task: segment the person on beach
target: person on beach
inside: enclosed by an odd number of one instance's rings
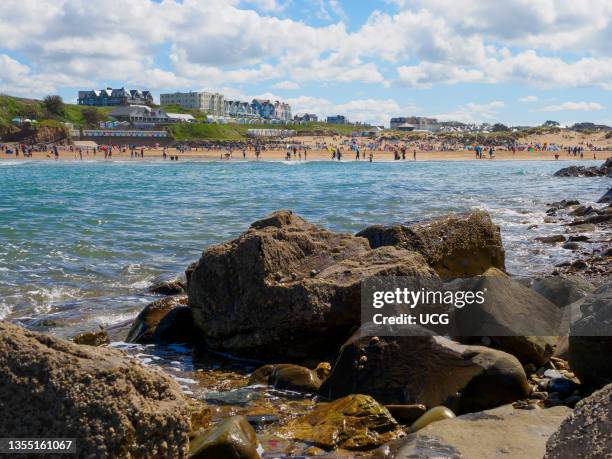
[[[413,160],[416,161],[416,150],[417,149],[413,150]]]

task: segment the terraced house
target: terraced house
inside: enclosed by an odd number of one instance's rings
[[[253,99],[252,106],[257,115],[265,119],[274,119],[286,121],[291,120],[291,108],[289,104],[277,101],[273,102],[266,99]]]
[[[226,100],[225,103],[225,112],[227,116],[234,117],[256,117],[257,115],[252,105],[247,102]]]
[[[78,104],[89,106],[110,106],[133,105],[144,105],[153,103],[153,97],[149,90],[141,90],[120,88],[116,89],[110,88],[99,90],[78,91]]]

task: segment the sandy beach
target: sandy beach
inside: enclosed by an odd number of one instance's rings
[[[545,149],[532,151],[525,150],[510,151],[500,146],[495,147],[494,158],[489,158],[487,146],[483,148],[483,160],[521,160],[554,161],[558,153],[558,160],[604,160],[612,154],[612,141],[601,134],[591,135],[574,132],[558,134],[549,134],[527,137],[519,141],[523,145],[535,145],[578,146],[584,148],[583,157],[570,155],[567,151],[550,151]],[[360,138],[356,141],[360,148],[360,160],[368,161],[371,153],[373,161],[394,161],[394,151],[406,147],[405,160],[430,161],[456,161],[477,159],[474,150],[444,147],[440,138],[435,135],[418,141],[387,141],[377,142],[372,139]],[[290,161],[315,161],[332,160],[332,148],[340,148],[343,162],[356,160],[356,152],[350,149],[351,137],[328,136],[322,137],[299,136],[285,139],[282,144],[266,147],[260,154],[260,160],[269,161],[280,161],[287,160],[287,146],[297,146],[297,153],[291,155]],[[178,156],[179,160],[206,160],[253,161],[257,159],[253,147],[247,149],[222,147],[207,148],[202,146],[181,151],[176,148],[165,149],[169,161],[171,156]],[[143,146],[136,149],[138,155],[142,151],[146,160],[163,160],[164,148]],[[134,158],[131,154],[129,148],[113,146],[112,159],[140,161],[142,157]],[[4,154],[3,159],[39,160],[54,159],[50,152],[33,151],[31,158]],[[78,148],[59,147],[59,160],[80,160]],[[98,151],[95,156],[92,148],[82,147],[83,160],[105,160],[103,151]]]

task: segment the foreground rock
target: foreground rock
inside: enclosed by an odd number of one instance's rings
[[[598,167],[594,166],[590,167],[580,166],[571,166],[559,170],[553,175],[560,177],[581,177],[608,176],[612,176],[612,158],[608,158],[602,165]]]
[[[189,303],[193,310],[194,318],[206,343],[210,348],[251,357],[278,359],[300,359],[326,355],[338,347],[360,321],[360,283],[365,279],[377,276],[408,276],[426,281],[437,279],[435,272],[429,268],[421,255],[410,251],[387,246],[372,251],[366,239],[343,233],[334,233],[315,226],[287,211],[280,211],[252,224],[250,229],[234,240],[207,248],[188,277]]]
[[[484,303],[474,304],[457,311],[455,315],[458,335],[462,342],[474,342],[473,337],[487,337],[491,339],[492,346],[516,356],[524,364],[533,363],[539,367],[547,362],[553,353],[560,327],[562,313],[557,306],[538,293],[515,281],[499,270],[490,269],[482,276],[471,280],[463,287],[474,292],[484,292]]]
[[[296,440],[311,443],[320,448],[328,450],[339,448],[359,451],[370,450],[402,436],[402,431],[387,409],[380,405],[371,397],[364,395],[350,395],[328,403],[321,404],[308,414],[291,422],[283,430],[283,435]]]
[[[78,345],[46,335],[28,331],[4,321],[0,321],[0,431],[4,436],[19,437],[77,437],[78,457],[185,457],[187,452],[190,413],[179,386],[169,377],[159,371],[146,369],[118,350]]]
[[[571,367],[582,383],[595,388],[599,388],[612,382],[612,323],[612,281],[595,291],[592,295],[580,301],[578,305],[580,318],[572,323],[570,330],[568,359]]]
[[[578,403],[570,416],[565,419],[558,429],[549,439],[546,446],[546,459],[563,459],[578,458],[591,459],[609,457],[612,451],[612,384],[596,392]]]
[[[171,296],[152,302],[145,307],[134,320],[126,339],[127,342],[141,343],[164,342],[194,342],[197,338],[194,326],[191,312],[191,308],[187,307],[187,297],[184,295]]]
[[[466,346],[438,336],[399,336],[377,337],[361,336],[359,330],[342,348],[329,376],[319,390],[321,396],[333,399],[353,393],[361,393],[370,395],[383,404],[422,404],[430,408],[440,405],[445,405],[459,413],[483,410],[524,398],[530,390],[522,367],[516,358],[500,351],[480,346]]]
[[[190,445],[189,454],[190,459],[260,459],[258,448],[258,443],[255,431],[244,416],[233,416],[223,421],[211,429],[199,435],[192,440]]]
[[[277,389],[281,389],[305,392],[316,393],[320,387],[328,371],[325,367],[321,366],[314,370],[297,365],[289,364],[278,364],[274,365],[266,365],[257,369],[249,378],[248,385],[263,384],[270,385]]]
[[[571,411],[565,407],[556,407],[544,410],[516,410],[507,405],[495,409],[466,415],[433,423],[422,429],[393,444],[380,448],[374,458],[389,458],[402,459],[417,458],[421,459],[448,458],[494,458],[501,457],[509,459],[538,459],[544,456],[547,440]]]
[[[493,224],[488,214],[484,212],[478,211],[464,214],[453,214],[408,225],[395,225],[391,226],[375,225],[367,228],[357,234],[368,239],[372,248],[387,246],[393,246],[418,252],[422,254],[430,265],[444,278],[472,276],[484,273],[489,268],[493,267],[505,270],[505,254],[501,239],[499,227]]]

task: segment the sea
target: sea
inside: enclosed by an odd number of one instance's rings
[[[553,172],[576,161],[480,161],[372,162],[232,162],[195,161],[191,162],[135,161],[92,162],[0,161],[0,316],[63,335],[132,318],[151,298],[145,290],[157,280],[176,277],[208,246],[237,236],[254,221],[278,209],[290,209],[312,222],[335,231],[357,232],[369,225],[416,221],[449,213],[480,209],[488,211],[501,228],[509,272],[523,276],[550,271],[556,262],[568,258],[567,250],[533,242],[536,237],[560,232],[558,225],[542,222],[550,202],[574,198],[584,203],[594,202],[610,187],[610,178],[554,178]]]
[[[334,231],[356,232],[369,225],[416,221],[449,213],[483,209],[501,229],[508,272],[521,276],[534,276],[552,271],[555,264],[572,258],[570,251],[534,241],[535,237],[561,233],[558,224],[543,222],[551,202],[572,198],[586,204],[594,202],[612,185],[608,177],[555,178],[554,172],[577,161],[473,161],[305,162],[165,161],[0,161],[0,318],[17,322],[29,328],[68,338],[78,333],[128,322],[157,297],[146,292],[154,282],[176,277],[210,245],[238,236],[254,221],[278,209],[290,209],[310,221]],[[111,345],[126,350],[146,364],[158,365],[175,376],[187,392],[204,391],[205,397],[250,397],[241,393],[208,391],[194,382],[194,372],[218,369],[220,365],[198,367],[187,348],[177,345],[163,347],[132,345],[118,340]],[[601,162],[579,161],[579,165],[597,165]]]

